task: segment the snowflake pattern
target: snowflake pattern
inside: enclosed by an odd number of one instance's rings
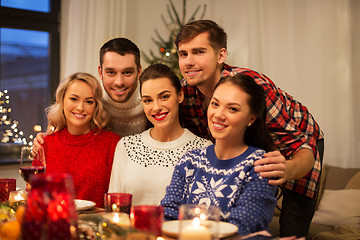
[[[230,209],[234,204],[236,199],[238,198],[245,183],[249,182],[253,179],[248,170],[253,167],[254,161],[262,157],[263,151],[255,151],[233,167],[232,169],[220,169],[213,166],[208,159],[201,157],[205,154],[206,149],[198,150],[188,152],[181,160],[178,164],[184,163],[190,161],[192,166],[203,170],[208,173],[212,173],[211,177],[207,175],[203,175],[199,178],[196,179],[196,169],[186,166],[184,167],[186,184],[188,187],[184,192],[184,196],[192,195],[191,202],[202,204],[220,206],[222,201],[227,201],[227,209]],[[229,216],[231,212],[221,211],[222,218],[226,220]],[[229,176],[234,174],[235,177],[229,179]],[[201,151],[200,155],[197,151]],[[258,176],[260,180],[262,176]],[[213,174],[215,174],[216,179],[215,179]]]
[[[202,204],[219,206],[221,210],[221,220],[236,224],[239,228],[239,233],[246,235],[249,233],[265,229],[272,218],[276,202],[275,193],[276,187],[269,185],[267,179],[262,177],[254,171],[254,162],[262,157],[264,151],[250,146],[245,153],[235,158],[225,162],[216,158],[214,151],[214,144],[206,148],[194,150],[189,152],[183,156],[176,166],[171,183],[167,188],[167,192],[161,203],[164,208],[165,218],[169,220],[177,219],[178,215],[178,209],[181,204]]]

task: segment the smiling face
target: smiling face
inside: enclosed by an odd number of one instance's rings
[[[138,69],[135,61],[135,57],[133,54],[129,54],[121,55],[115,52],[106,52],[103,57],[103,61],[102,66],[98,66],[98,70],[101,80],[102,78],[104,88],[107,93],[113,101],[121,103],[127,102],[132,96],[136,90],[138,77],[141,72],[141,68]]]
[[[205,32],[200,34],[193,38],[188,41],[184,41],[180,43],[178,48],[179,62],[179,67],[183,76],[188,84],[192,86],[210,85],[214,86],[220,78],[221,67],[225,60],[226,56],[226,52],[225,47],[219,50],[215,50],[210,44],[208,38],[208,33]]]
[[[162,78],[150,79],[145,81],[142,85],[141,92],[143,107],[146,116],[149,120],[154,126],[154,128],[170,128],[176,124],[179,124],[179,105],[183,100],[183,92],[177,93],[175,88],[172,84],[169,78],[164,77]]]
[[[252,124],[256,119],[255,115],[251,113],[251,110],[248,101],[249,95],[243,91],[240,87],[228,82],[226,82],[218,86],[215,91],[209,105],[207,114],[208,118],[208,125],[213,137],[218,141],[227,141],[230,143],[244,143],[244,133],[249,124]]]
[[[73,80],[69,85],[65,93],[64,97],[63,106],[63,110],[65,117],[68,130],[72,135],[78,135],[85,134],[91,131],[91,119],[93,118],[96,105],[96,101],[92,90],[90,86],[86,83],[82,81],[78,80]]]

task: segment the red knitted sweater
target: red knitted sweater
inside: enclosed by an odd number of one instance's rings
[[[117,134],[103,130],[99,134],[97,129],[96,129],[84,135],[75,136],[70,134],[66,128],[45,137],[45,143],[44,145],[46,161],[46,173],[59,172],[69,173],[73,177],[76,195],[76,199],[81,199],[94,201],[97,207],[104,207],[104,195],[108,190],[109,183],[115,148],[120,138]]]

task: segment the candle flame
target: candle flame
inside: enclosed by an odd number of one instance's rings
[[[197,227],[197,229],[200,225],[200,218],[199,217],[195,217],[193,220],[193,227]]]
[[[14,200],[16,201],[19,201],[24,200],[24,199],[20,193],[16,193],[18,194],[14,196]]]
[[[114,203],[111,205],[112,211],[116,211],[118,207],[116,203]]]
[[[120,222],[120,218],[118,214],[115,214],[112,221],[115,223],[119,223]]]
[[[19,191],[14,191],[10,192],[9,197],[9,202],[17,202],[24,201],[26,198],[26,192],[25,192],[21,190],[17,190]]]

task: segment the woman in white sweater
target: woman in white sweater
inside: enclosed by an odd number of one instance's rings
[[[124,192],[133,194],[133,205],[140,205],[144,204],[159,205],[161,200],[165,194],[165,188],[170,182],[171,176],[175,165],[182,155],[191,150],[208,146],[212,142],[194,135],[188,130],[181,127],[179,120],[179,105],[184,98],[179,79],[173,71],[165,65],[161,64],[154,64],[145,69],[140,78],[140,89],[142,102],[145,114],[147,118],[153,125],[153,127],[141,133],[123,137],[119,142],[116,148],[109,187],[109,192]]]

